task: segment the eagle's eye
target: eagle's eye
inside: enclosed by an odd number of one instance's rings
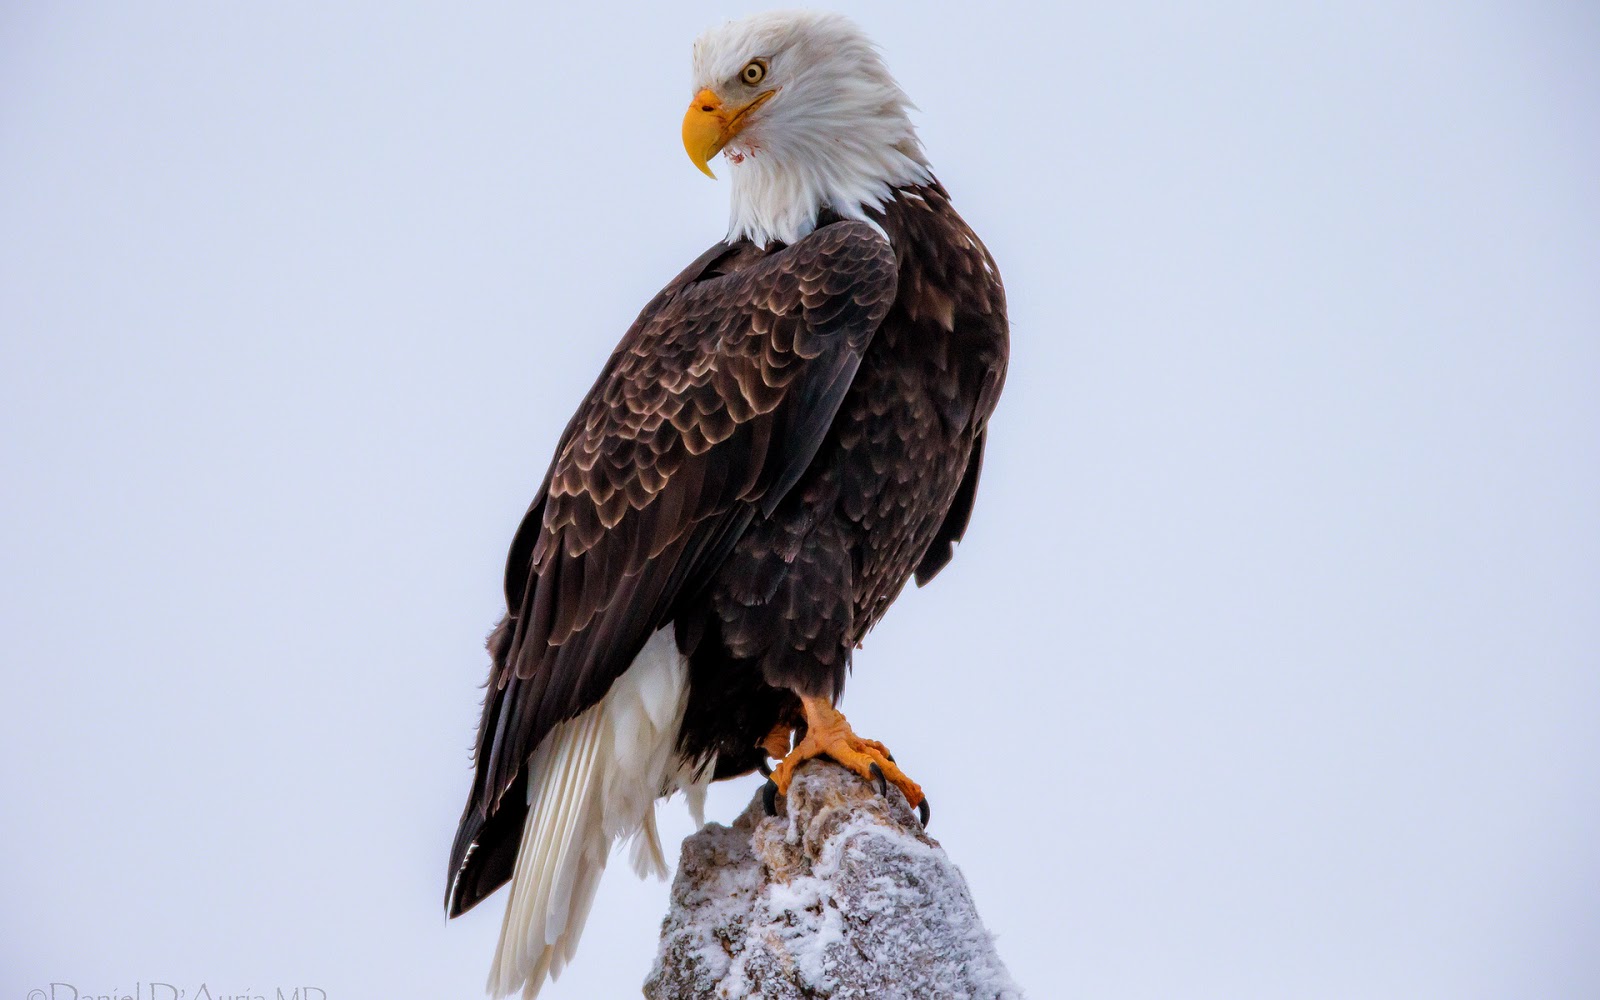
[[[754,86],[762,82],[768,72],[766,61],[762,59],[756,59],[749,62],[742,70],[740,74],[740,81],[748,86]]]

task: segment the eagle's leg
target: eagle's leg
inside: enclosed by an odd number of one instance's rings
[[[775,795],[786,794],[796,768],[806,760],[820,756],[827,756],[886,792],[886,784],[892,784],[904,794],[908,802],[917,807],[925,825],[928,814],[926,798],[919,786],[900,770],[883,744],[858,737],[851,729],[846,719],[827,699],[806,696],[801,699],[807,725],[806,735],[776,766],[769,777],[766,798],[769,813],[775,808]]]
[[[758,744],[770,758],[781,760],[790,753],[794,727],[786,722],[779,722]]]
[[[757,759],[757,768],[763,776],[770,776],[773,770],[766,762],[765,756],[780,761],[790,752],[794,728],[790,723],[779,721],[762,740],[758,741],[757,746],[764,751],[765,757]]]

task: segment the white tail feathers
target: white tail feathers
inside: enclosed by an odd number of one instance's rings
[[[655,800],[681,787],[687,791],[697,822],[703,822],[704,777],[690,773],[675,751],[687,695],[687,665],[677,650],[670,626],[656,632],[598,705],[552,730],[531,755],[528,768],[528,813],[512,879],[506,913],[488,984],[490,995],[501,996],[521,990],[525,1000],[535,998],[547,977],[554,979],[572,958],[614,840],[632,839],[632,865],[639,874],[667,875],[667,866],[655,820]],[[711,763],[701,773],[710,776]]]

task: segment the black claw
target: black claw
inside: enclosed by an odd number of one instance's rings
[[[886,751],[885,754],[886,757],[889,762],[893,763],[895,762],[895,758],[893,754]]]
[[[776,816],[777,812],[776,804],[778,792],[778,786],[769,778],[763,787],[762,793],[764,810],[767,816]]]
[[[930,809],[928,801],[925,796],[918,806],[918,812],[921,825],[925,828],[928,826],[930,815]]]
[[[764,756],[758,759],[756,766],[759,772],[765,777],[770,777],[772,770],[771,766],[767,762]]]
[[[881,768],[875,761],[870,764],[870,773],[876,781],[880,796],[887,796],[887,780]]]

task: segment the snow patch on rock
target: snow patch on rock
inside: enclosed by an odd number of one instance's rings
[[[779,817],[764,817],[759,794],[732,827],[710,824],[686,840],[655,967],[644,987],[648,1000],[701,998],[783,1000],[901,1000],[1020,1000],[1022,994],[1001,963],[958,869],[921,828],[897,790],[886,798],[842,768],[819,760],[800,768]]]

